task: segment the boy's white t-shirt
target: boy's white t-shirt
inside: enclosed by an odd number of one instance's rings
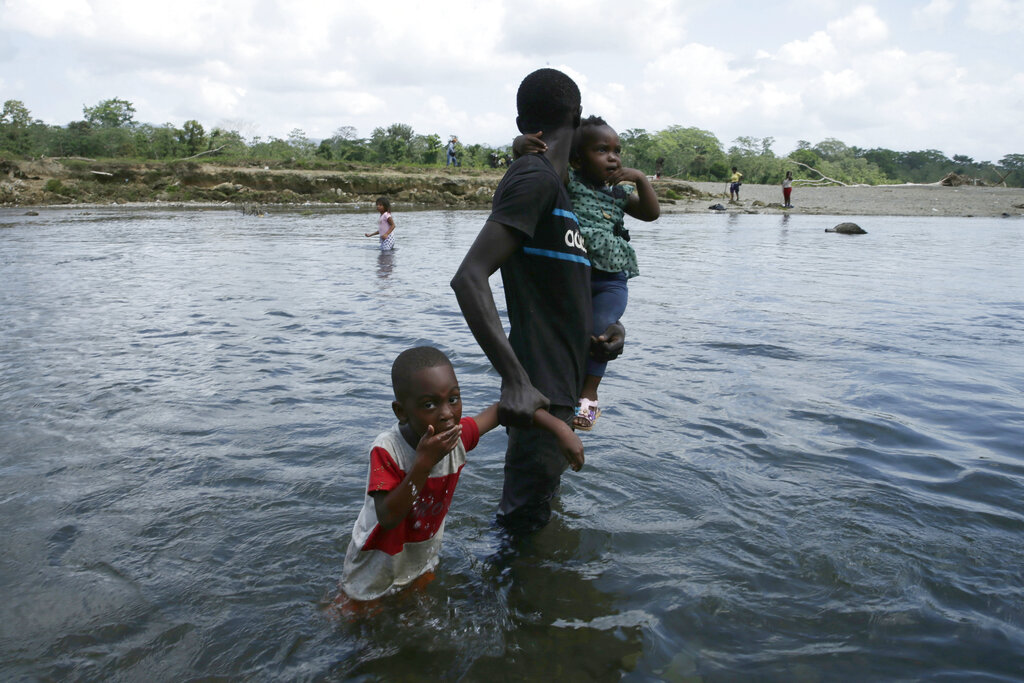
[[[456,447],[433,467],[410,512],[400,524],[389,530],[379,526],[372,492],[392,490],[402,482],[415,461],[416,451],[406,442],[397,425],[378,436],[371,447],[369,472],[364,504],[356,521],[346,554],[341,585],[347,596],[359,600],[370,600],[394,591],[434,568],[437,564],[447,513],[468,451],[473,449],[479,441],[479,429],[473,418],[463,418],[461,437]]]

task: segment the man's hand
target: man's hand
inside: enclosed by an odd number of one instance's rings
[[[596,337],[591,336],[591,344],[590,353],[591,357],[600,362],[605,362],[616,359],[622,353],[625,339],[625,330],[621,322],[617,321],[610,325],[600,336]]]
[[[506,382],[502,389],[501,396],[498,406],[498,421],[500,425],[527,428],[532,425],[534,413],[539,409],[547,409],[550,404],[549,400],[531,384],[516,385]]]

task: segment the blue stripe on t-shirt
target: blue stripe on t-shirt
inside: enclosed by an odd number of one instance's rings
[[[553,209],[553,215],[569,218],[573,220],[578,226],[579,222],[577,216],[571,211],[566,210],[564,209],[557,208]]]
[[[551,250],[528,247],[523,247],[523,251],[528,254],[570,261],[580,263],[589,266],[591,265],[590,261],[585,257],[578,255],[555,251]]]

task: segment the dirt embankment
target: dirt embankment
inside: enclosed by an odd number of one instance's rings
[[[67,159],[13,160],[0,158],[0,206],[36,206],[70,204],[154,204],[237,205],[257,208],[270,205],[337,206],[372,203],[380,195],[388,196],[398,207],[488,209],[503,169],[381,167],[365,165],[341,165],[324,171],[260,166],[230,166],[199,162],[137,163]],[[673,179],[653,180],[664,213],[796,213],[838,215],[1013,216],[1024,215],[1024,188],[922,185],[795,187],[793,193],[794,209],[782,209],[780,186],[743,184],[740,202],[729,202],[725,183],[685,182]]]
[[[44,159],[32,161],[0,160],[0,203],[7,205],[47,205],[51,204],[163,202],[184,203],[299,204],[310,202],[337,204],[371,201],[381,194],[402,202],[437,206],[470,207],[487,205],[500,176],[498,172],[411,170],[352,167],[333,170],[302,170],[256,166],[236,167],[194,162],[153,163],[104,162],[81,159]]]
[[[0,159],[0,206],[35,206],[61,204],[116,204],[158,202],[177,203],[212,203],[265,205],[314,203],[328,205],[370,203],[383,194],[400,205],[457,208],[487,208],[504,170],[451,168],[443,169],[386,168],[354,165],[328,170],[305,170],[259,166],[239,167],[193,162],[152,163],[127,163],[64,158],[26,161]],[[697,198],[707,196],[679,180],[658,182],[658,194],[666,205],[683,198]]]

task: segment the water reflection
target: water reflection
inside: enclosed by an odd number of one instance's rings
[[[654,618],[639,612],[620,614],[616,606],[623,598],[599,588],[605,557],[593,551],[595,530],[574,528],[557,516],[548,527],[530,536],[512,537],[495,526],[487,534],[483,545],[494,552],[466,564],[445,556],[436,580],[419,589],[407,590],[382,602],[370,617],[342,620],[338,625],[338,635],[348,644],[345,655],[331,670],[338,680],[364,676],[414,680],[429,672],[431,677],[473,680],[547,680],[553,677],[615,682],[635,667],[643,652],[644,635]],[[396,633],[401,633],[401,647],[396,647]]]
[[[395,263],[394,258],[395,250],[388,250],[386,251],[380,251],[378,256],[377,271],[378,278],[383,279],[389,278],[392,274]]]

